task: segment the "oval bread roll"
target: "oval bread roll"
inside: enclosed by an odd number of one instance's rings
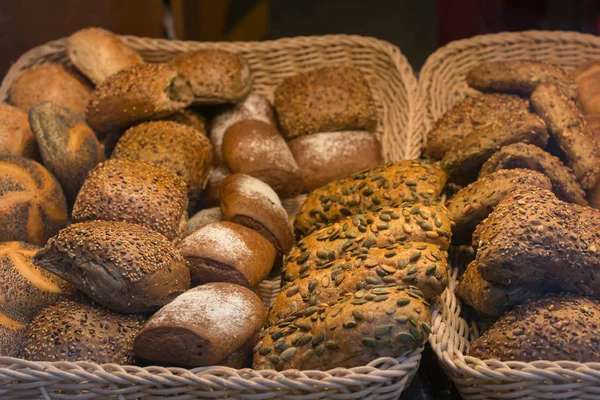
[[[191,234],[196,230],[210,223],[214,222],[218,222],[222,220],[222,213],[220,207],[213,207],[211,208],[203,209],[190,218],[187,222],[187,231],[186,236]]]
[[[26,341],[27,333],[27,325],[23,316],[10,314],[8,315],[0,311],[0,356],[9,357],[19,357]]]
[[[600,60],[593,60],[580,65],[575,71],[574,74],[578,92],[578,103],[585,115],[600,114]]]
[[[206,188],[203,194],[202,198],[202,202],[205,207],[212,207],[220,205],[221,187],[224,180],[231,173],[225,164],[221,164],[221,165],[215,168],[210,172]]]
[[[40,158],[38,149],[35,137],[30,128],[27,113],[20,109],[3,102],[0,106],[0,156],[9,155],[21,156],[37,160]]]

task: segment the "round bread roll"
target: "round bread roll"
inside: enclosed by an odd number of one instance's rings
[[[111,76],[95,88],[91,95],[86,114],[87,121],[95,132],[102,134],[115,129],[126,128],[137,122],[152,119],[164,118],[190,105],[193,99],[193,92],[188,82],[174,69],[166,64],[155,64],[145,63],[135,65],[120,71]]]
[[[29,122],[37,140],[44,164],[60,183],[70,205],[73,203],[89,171],[100,162],[104,161],[104,154],[101,146],[95,134],[87,124],[80,116],[68,109],[60,106],[53,102],[43,102],[31,108],[29,114]]]
[[[43,166],[32,160],[23,157],[13,156],[1,156],[0,161],[0,227],[0,241],[22,241],[41,246],[45,244],[48,238],[55,234],[67,224],[67,207],[64,193],[56,180]]]
[[[184,181],[171,171],[143,161],[115,160],[111,159],[92,170],[85,181],[74,205],[72,216],[74,222],[80,222],[94,220],[123,221],[144,225],[160,233],[172,241],[177,241],[184,236],[187,220],[187,193]]]
[[[23,358],[32,361],[88,361],[100,364],[113,363],[124,365],[132,364],[134,360],[133,344],[135,336],[140,330],[144,321],[144,317],[137,315],[121,315],[93,305],[79,303],[74,301],[64,300],[45,309],[33,319],[27,331],[27,337],[25,346],[23,350]]]
[[[71,74],[61,64],[41,64],[43,65],[34,66],[20,74],[11,84],[8,97],[10,103],[26,112],[32,107],[37,104],[46,101],[54,101],[59,105],[68,108],[79,115],[83,117],[89,100],[91,90],[88,86]]]
[[[193,128],[170,121],[154,121],[137,125],[126,131],[117,144],[112,156],[117,159],[140,160],[150,162],[172,170],[178,174],[186,183],[191,206],[195,205],[203,188],[206,184],[212,163],[212,146],[209,139]]]
[[[171,121],[188,126],[195,129],[203,135],[207,136],[206,120],[204,116],[200,113],[188,108],[180,111],[170,116],[165,118],[165,120]]]
[[[593,114],[600,114],[600,60],[593,60],[580,65],[575,71],[574,75],[578,91],[578,103],[584,114],[588,115]]]
[[[213,169],[209,175],[209,178],[203,195],[202,202],[205,207],[212,207],[220,205],[221,187],[224,179],[231,173],[225,164],[223,164],[218,167]]]
[[[243,57],[234,53],[217,49],[204,49],[199,51],[181,53],[176,56],[168,63],[172,66],[190,82],[194,95],[194,104],[217,104],[235,102],[247,96],[252,84],[252,80],[250,68]]]
[[[170,301],[190,287],[190,274],[186,263],[174,246],[162,235],[144,226],[125,222],[103,221],[98,220],[70,225],[48,241],[45,247],[34,256],[34,264],[58,275],[86,294],[95,301],[114,311],[130,313],[153,311]]]
[[[232,172],[246,174],[262,180],[270,186],[283,198],[296,197],[302,191],[302,178],[298,167],[288,146],[275,127],[259,120],[244,120],[231,125],[227,130],[223,139],[223,155],[228,167]]]
[[[218,222],[222,220],[222,213],[220,207],[213,207],[211,208],[203,209],[197,213],[187,221],[187,235],[189,235],[196,230],[210,223],[214,222]]]
[[[72,63],[86,76],[96,85],[101,83],[110,76],[127,67],[144,62],[142,58],[138,53],[127,46],[115,35],[111,32],[100,28],[91,27],[80,30],[72,34],[67,40],[67,53]]]
[[[596,114],[594,114],[586,115],[586,119],[588,126],[594,135],[595,139],[600,142],[600,113]]]
[[[235,284],[221,282],[207,284],[189,290],[161,309],[147,321],[135,339],[134,346],[135,355],[141,358],[164,364],[192,367],[215,365],[229,357],[254,337],[265,323],[266,311],[261,299],[249,289]]]
[[[303,192],[309,192],[333,181],[344,178],[363,170],[370,169],[383,164],[383,160],[380,143],[371,132],[363,131],[342,131],[338,132],[325,132],[297,138],[287,143],[300,169],[303,183]]]
[[[228,282],[252,288],[257,285],[268,276],[275,260],[275,249],[270,242],[257,232],[237,224],[223,221],[208,224],[198,229],[182,240],[178,247],[179,252],[187,260],[190,270],[193,285],[199,285],[209,282]]]
[[[34,159],[40,159],[35,137],[30,128],[27,113],[20,109],[3,102],[0,106],[0,156],[9,155],[21,156]]]
[[[21,353],[26,341],[27,327],[24,317],[20,315],[6,314],[0,311],[0,356],[7,357],[18,357]]]

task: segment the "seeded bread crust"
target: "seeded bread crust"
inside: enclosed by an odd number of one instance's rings
[[[35,137],[30,128],[27,113],[20,109],[3,102],[0,106],[0,155],[7,155],[22,156],[36,160],[40,159],[38,148]]]
[[[336,181],[326,185],[310,193],[295,218],[294,230],[297,238],[305,236],[316,230],[354,214],[358,214],[387,207],[394,207],[406,202],[426,204],[437,201],[446,182],[446,175],[440,168],[427,162],[407,160],[391,163],[355,174],[348,178]]]
[[[254,348],[253,369],[274,369],[327,370],[338,367],[348,368],[365,364],[379,357],[397,357],[423,345],[426,341],[431,330],[429,324],[430,317],[429,306],[418,289],[412,287],[407,289],[399,289],[394,286],[379,286],[363,292],[363,296],[355,296],[358,292],[344,296],[333,306],[324,305],[312,306],[289,316],[268,327],[261,332],[261,338]]]
[[[165,120],[175,122],[195,129],[203,135],[207,137],[207,125],[206,118],[199,112],[194,109],[189,108],[180,111],[170,116],[165,118]]]
[[[26,341],[27,335],[27,320],[24,316],[14,312],[9,311],[6,313],[0,311],[0,356],[13,357],[19,357]]]

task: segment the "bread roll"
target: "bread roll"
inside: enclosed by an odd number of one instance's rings
[[[597,141],[600,141],[600,114],[594,114],[592,115],[587,115],[586,118],[589,127]]]
[[[137,125],[126,131],[117,144],[111,157],[118,159],[137,160],[150,162],[174,171],[185,181],[191,205],[195,205],[200,195],[200,192],[206,184],[212,163],[212,147],[208,138],[195,129],[184,125],[169,121],[154,121]]]
[[[27,115],[24,111],[20,109],[5,103],[0,103],[0,156],[9,155],[21,156],[34,159],[40,158],[35,137],[31,131]]]
[[[300,169],[303,183],[303,192],[309,192],[333,181],[344,178],[363,170],[373,168],[383,164],[382,150],[379,141],[372,133],[365,131],[342,131],[338,132],[325,132],[297,138],[287,143]]]
[[[228,282],[247,287],[253,288],[268,276],[275,260],[275,250],[269,241],[255,231],[234,223],[223,221],[208,224],[198,229],[188,236],[179,244],[178,249],[189,265],[193,285],[198,285],[210,282]]]
[[[87,121],[96,132],[102,134],[115,129],[126,128],[134,123],[151,119],[157,119],[166,117],[190,105],[193,99],[193,93],[189,83],[174,69],[166,64],[149,64],[138,64],[122,70],[111,76],[95,88],[91,95],[86,114]]]
[[[277,195],[267,184],[251,176],[239,174],[233,174],[224,179],[221,191],[221,208],[224,220],[234,222],[254,230],[261,234],[271,242],[279,255],[287,254],[293,243],[293,238],[288,216]]]
[[[107,78],[121,70],[126,68],[143,62],[142,57],[135,51],[123,43],[123,41],[111,32],[100,28],[91,27],[80,30],[72,34],[67,40],[67,53],[72,63],[96,85],[102,83]]]
[[[187,196],[185,182],[173,172],[146,162],[140,161],[118,160],[111,159],[92,170],[85,181],[74,205],[72,216],[74,222],[79,222],[95,220],[122,221],[144,225],[160,233],[170,240],[177,241],[183,237],[185,233],[187,220]]]
[[[79,303],[72,301],[61,301],[54,305],[46,308],[31,322],[27,332],[27,341],[23,351],[23,358],[30,361],[88,361],[100,364],[113,363],[125,365],[132,364],[134,360],[133,343],[135,336],[141,328],[144,320],[142,316],[117,314],[97,306]]]
[[[361,71],[354,66],[345,65],[341,66],[326,67],[298,74],[285,79],[275,91],[275,108],[281,132],[286,139],[290,139],[300,136],[323,132],[346,130],[361,130],[374,131],[377,125],[377,111],[370,88]]]
[[[17,315],[8,315],[0,312],[0,356],[5,357],[19,357],[25,344],[27,331],[27,325],[23,316]]]
[[[188,108],[180,111],[165,118],[165,120],[171,121],[188,126],[195,129],[203,135],[207,135],[206,119],[203,115],[198,112]]]
[[[211,104],[232,103],[244,98],[250,90],[252,83],[252,79],[250,67],[242,56],[228,51],[217,49],[204,49],[196,51],[181,53],[176,56],[168,63],[173,67],[186,79],[190,82],[193,91],[195,104]]]
[[[100,144],[93,131],[81,117],[70,110],[59,106],[53,102],[43,102],[31,108],[29,114],[29,120],[33,131],[36,137],[44,164],[60,183],[70,204],[73,204],[88,172],[100,162],[104,161],[104,154]]]
[[[86,294],[95,301],[114,311],[130,313],[152,311],[169,302],[190,287],[189,270],[186,263],[172,243],[159,233],[143,226],[124,222],[102,221],[91,221],[69,225],[49,241],[46,246],[34,256],[34,264],[53,272]]]
[[[36,162],[26,158],[15,156],[0,156],[0,163],[0,219],[0,241],[22,241],[41,246],[45,244],[47,239],[55,234],[67,224],[67,207],[64,193],[56,180],[46,169]]]
[[[91,89],[85,84],[71,74],[61,64],[42,64],[30,68],[19,75],[11,84],[8,95],[9,102],[24,111],[28,113],[30,108],[39,103],[46,101],[54,101],[59,105],[68,108],[82,117],[85,116],[85,112],[90,96]]]
[[[224,179],[231,173],[225,164],[223,164],[218,167],[214,168],[210,173],[206,187],[202,197],[202,202],[205,207],[212,207],[220,205],[221,187]]]
[[[214,207],[201,210],[193,216],[187,221],[187,229],[186,236],[189,235],[199,228],[210,223],[222,221],[222,213],[220,207]]]
[[[282,198],[296,197],[302,191],[302,180],[299,168],[288,146],[275,127],[267,123],[256,120],[244,120],[231,125],[227,130],[223,139],[223,155],[229,170],[235,173],[240,173],[250,175],[263,181],[273,188]]]
[[[247,288],[230,283],[221,282],[207,284],[189,290],[161,309],[149,319],[135,339],[134,348],[136,356],[155,362],[192,367],[215,365],[230,356],[248,342],[261,328],[265,321],[266,311],[259,297]]]
[[[575,70],[574,75],[578,91],[578,102],[584,114],[586,115],[600,114],[600,60],[593,60],[582,64]]]

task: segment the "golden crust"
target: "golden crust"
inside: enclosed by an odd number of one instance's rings
[[[27,113],[20,109],[3,102],[0,106],[0,155],[10,155],[21,156],[37,160],[40,158],[36,140],[30,128]]]

